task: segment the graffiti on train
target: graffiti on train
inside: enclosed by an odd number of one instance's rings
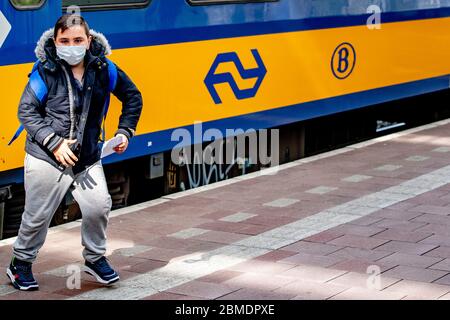
[[[194,138],[189,130],[185,129],[177,129],[173,131],[171,139],[178,142],[171,152],[171,162],[185,171],[187,177],[184,179],[188,185],[180,181],[180,189],[188,189],[197,187],[226,179],[230,176],[231,171],[233,176],[246,174],[248,168],[257,166],[261,168],[266,167],[273,168],[272,173],[276,173],[276,169],[279,163],[279,129],[263,129],[259,130],[251,129],[227,129],[224,133],[217,129],[210,128],[203,132],[202,123],[196,123],[194,127]],[[205,146],[200,142],[211,142]]]

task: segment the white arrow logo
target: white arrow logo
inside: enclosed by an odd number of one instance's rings
[[[1,48],[9,33],[11,29],[11,26],[9,22],[0,10],[0,48]]]

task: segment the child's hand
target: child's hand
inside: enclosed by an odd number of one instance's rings
[[[128,138],[123,134],[120,133],[115,136],[121,136],[122,138],[122,143],[121,143],[112,149],[117,153],[120,154],[124,152],[127,149],[128,145]]]

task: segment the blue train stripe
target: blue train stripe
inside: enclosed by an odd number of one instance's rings
[[[156,30],[138,30],[134,32],[112,33],[108,24],[98,26],[100,31],[104,32],[113,48],[118,49],[169,44],[198,41],[268,34],[335,28],[365,25],[370,14],[363,15],[319,17],[300,19],[245,23],[237,23],[230,20],[230,24]],[[450,17],[450,7],[442,8],[393,12],[382,13],[382,23],[397,22]],[[27,63],[35,60],[34,53],[35,43],[21,46],[19,50],[0,50],[0,65]],[[88,13],[84,14],[88,20],[92,20],[93,24],[97,30],[95,18],[98,13]],[[127,16],[125,11],[121,14],[125,20]]]

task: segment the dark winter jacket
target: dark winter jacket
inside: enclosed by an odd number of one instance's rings
[[[69,65],[57,56],[54,42],[52,38],[53,29],[45,31],[38,43],[35,52],[39,60],[38,70],[48,89],[48,96],[41,104],[28,83],[21,98],[18,111],[18,116],[27,133],[25,151],[34,156],[46,161],[63,171],[65,167],[54,157],[53,152],[64,139],[77,139],[77,144],[70,146],[79,160],[72,168],[75,175],[100,159],[101,150],[98,143],[100,138],[103,110],[108,93],[109,75],[107,61],[105,56],[111,53],[111,49],[105,37],[100,33],[91,30],[92,39],[90,48],[87,52],[85,58],[85,70],[83,84],[80,94],[77,94],[77,84]],[[122,103],[122,113],[119,119],[118,129],[115,134],[122,133],[126,135],[129,140],[133,137],[142,109],[143,102],[141,94],[129,77],[116,65],[118,72],[117,84],[113,93]],[[69,88],[72,92],[73,100],[69,102]]]

